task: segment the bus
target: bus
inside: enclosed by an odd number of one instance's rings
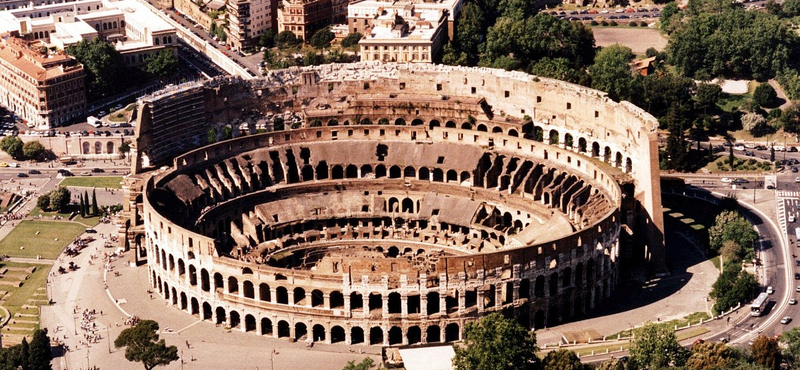
[[[765,309],[768,302],[768,293],[760,293],[758,297],[755,299],[751,305],[751,309],[750,316],[761,316],[764,312]]]
[[[800,227],[796,227],[798,228],[795,228],[795,233],[797,240],[797,242],[800,242]],[[800,208],[800,206],[797,207]]]

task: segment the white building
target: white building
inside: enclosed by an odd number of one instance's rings
[[[82,40],[89,41],[98,37],[107,42],[112,43],[123,56],[126,64],[135,66],[143,63],[147,56],[165,48],[174,49],[177,44],[177,34],[173,27],[136,0],[81,0],[54,4],[37,5],[32,7],[0,11],[0,32],[17,32],[23,37],[30,40],[42,40],[47,46],[63,49]]]
[[[447,37],[448,11],[443,9],[419,9],[415,3],[394,3],[402,6],[377,7],[370,25],[363,32],[364,36],[359,43],[359,55],[362,61],[404,62],[421,63],[432,63],[439,52]],[[369,1],[373,3],[387,3],[375,1]],[[351,8],[356,4],[351,4]]]

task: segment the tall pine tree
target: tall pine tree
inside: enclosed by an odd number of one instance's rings
[[[85,212],[87,215],[87,216],[91,214],[90,212],[89,205],[89,200],[88,191],[85,191],[83,196],[84,198]]]
[[[82,194],[80,197],[80,205],[79,203],[80,209],[80,213],[81,217],[86,217],[85,208],[85,204]]]
[[[92,211],[93,215],[97,216],[99,215],[99,211],[98,206],[96,195],[96,191],[93,187],[92,200]]]

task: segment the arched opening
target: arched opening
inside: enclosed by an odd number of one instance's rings
[[[378,178],[386,177],[386,167],[383,165],[377,165],[375,169],[375,177]]]
[[[545,279],[543,275],[539,275],[536,279],[535,284],[535,289],[534,293],[536,298],[543,298],[545,293]]]
[[[599,157],[600,153],[600,147],[598,143],[597,142],[593,142],[592,145],[592,151],[591,153],[592,157]]]
[[[406,337],[407,335],[408,344],[416,344],[421,342],[421,329],[417,326],[413,326],[408,328]]]
[[[426,181],[430,181],[430,173],[427,167],[421,167],[418,172],[418,179],[421,180]]]
[[[483,124],[478,124],[477,129],[477,131],[486,132],[488,132],[487,126]]]
[[[316,169],[317,177],[318,180],[323,180],[328,178],[328,167],[326,162],[322,161],[317,165]]]
[[[441,332],[439,326],[435,325],[432,325],[427,327],[426,332],[426,342],[429,343],[437,343],[441,341]]]
[[[626,158],[625,165],[625,172],[627,173],[631,173],[632,171],[632,162],[631,158]]]
[[[468,122],[465,122],[461,124],[461,129],[470,130],[472,129],[472,125]]]
[[[412,121],[411,126],[419,126],[424,125],[424,121],[420,120],[422,119],[417,118]]]
[[[271,335],[273,332],[273,328],[271,320],[268,318],[262,318],[261,321],[261,334],[264,335]]]
[[[185,275],[185,265],[182,259],[179,258],[178,261],[178,270],[179,276],[181,276]]]
[[[429,292],[426,297],[427,303],[427,314],[430,315],[435,314],[440,312],[440,307],[439,292]]]
[[[366,178],[368,174],[371,174],[372,172],[372,166],[370,165],[363,165],[361,168],[361,176],[362,178]]]
[[[188,302],[186,294],[183,292],[181,292],[180,295],[180,306],[181,310],[187,310],[188,306]]]
[[[383,342],[383,330],[379,327],[371,327],[370,330],[369,336],[370,340],[369,344],[371,345],[382,344]]]
[[[392,327],[391,327],[388,334],[389,344],[390,345],[395,345],[402,344],[402,340],[403,336],[401,328],[394,326]]]
[[[429,123],[429,128],[440,127],[440,122],[437,120],[431,120]]]
[[[549,282],[549,294],[552,298],[558,295],[558,281],[559,275],[556,271],[554,273],[550,275]]]
[[[212,309],[209,303],[205,302],[203,304],[203,320],[212,320],[213,316]]]
[[[221,307],[217,307],[216,310],[216,324],[225,324],[227,321],[226,313],[225,309]]]
[[[307,327],[304,323],[300,322],[299,322],[295,324],[295,329],[294,338],[299,341],[304,339],[307,334]]]
[[[622,167],[623,161],[623,157],[621,153],[619,152],[617,152],[615,158],[614,166],[620,168]]]
[[[448,182],[457,182],[458,180],[458,173],[454,170],[448,170],[446,174],[447,183]]]
[[[324,299],[323,294],[320,290],[313,290],[311,293],[311,306],[314,307],[323,307],[324,303]]]
[[[334,291],[330,293],[329,301],[330,303],[330,308],[340,308],[344,307],[344,298],[343,294],[339,291]]]
[[[503,133],[503,129],[501,127],[497,126],[495,126],[494,128],[493,126],[492,133]]]
[[[370,311],[377,310],[382,310],[382,295],[378,293],[371,293],[369,296],[369,305],[368,307]]]
[[[392,166],[391,168],[390,166],[389,177],[390,178],[400,178],[401,176],[401,171],[399,166]]]
[[[559,143],[559,135],[558,131],[554,130],[550,130],[549,135],[549,144],[554,145],[560,144]]]
[[[290,327],[287,321],[282,320],[280,321],[279,321],[277,326],[278,332],[278,338],[289,337],[290,337]]]
[[[193,265],[189,265],[189,275],[190,285],[195,286],[197,285],[197,271],[195,266]]]
[[[408,166],[409,167],[405,167],[403,171],[403,176],[406,178],[412,179],[416,177],[416,172],[414,167]]]
[[[351,328],[351,343],[353,344],[357,344],[364,343],[365,341],[364,334],[364,330],[360,327],[355,327]]]
[[[450,128],[456,128],[456,123],[452,121],[448,121],[445,123],[445,127]]]
[[[190,301],[191,303],[191,308],[190,313],[193,315],[198,315],[200,311],[199,308],[199,303],[197,299],[193,297]]]
[[[408,198],[404,198],[402,202],[402,212],[407,213],[413,213],[414,211],[413,206],[413,202],[412,200]]]
[[[368,118],[363,118],[360,122],[361,125],[371,125],[372,123],[372,121]]]
[[[261,283],[259,286],[259,300],[269,302],[271,301],[271,294],[269,286],[265,283]]]
[[[223,279],[221,274],[219,273],[215,273],[214,276],[214,289],[218,291],[222,291],[223,287]]]
[[[249,314],[245,316],[245,331],[247,332],[256,331],[256,321],[255,317]]]
[[[288,304],[288,292],[286,288],[284,287],[278,287],[276,290],[276,302],[280,304]]]
[[[312,331],[313,341],[317,342],[318,341],[325,341],[326,337],[325,329],[322,325],[318,324],[317,324],[313,326]]]
[[[331,329],[330,335],[331,339],[331,343],[335,343],[344,342],[346,338],[345,331],[341,326],[333,326]]]
[[[228,293],[229,293],[233,294],[238,293],[239,287],[237,278],[233,276],[232,276],[228,278]]]
[[[363,309],[363,297],[360,293],[356,292],[352,292],[350,295],[350,305],[351,311],[353,311]]]
[[[298,287],[293,290],[294,300],[293,304],[297,305],[305,305],[305,300],[306,296],[304,288]]]
[[[397,125],[406,125],[406,121],[402,118],[397,118],[399,119],[396,119],[394,124]]]
[[[444,174],[442,170],[437,168],[433,170],[433,181],[436,182],[443,182],[444,178]]]
[[[578,148],[580,153],[586,153],[587,149],[587,143],[585,139],[586,138],[579,138]]]
[[[612,152],[610,148],[611,147],[606,146],[604,150],[603,159],[604,162],[610,162]]]
[[[518,290],[518,295],[520,299],[529,299],[530,297],[530,281],[527,279],[522,279],[520,282]]]
[[[401,297],[399,293],[394,292],[389,294],[388,299],[388,312],[391,314],[396,314],[401,313]]]
[[[457,341],[460,339],[460,335],[459,326],[457,323],[451,323],[446,326],[445,331],[445,341],[448,342],[452,342]]]
[[[513,129],[509,129],[508,134],[510,136],[514,137],[518,137],[519,135],[517,131],[518,130]]]
[[[332,168],[331,173],[331,178],[334,179],[341,179],[344,177],[343,170],[342,166],[338,165],[334,165]]]
[[[564,137],[564,144],[566,148],[570,148],[570,150],[573,146],[573,138],[571,134],[567,133]]]
[[[534,316],[534,329],[541,329],[545,328],[545,315],[543,310],[537,310]]]
[[[349,178],[358,178],[358,168],[354,165],[350,164],[352,165],[348,165],[346,169],[346,177]]]

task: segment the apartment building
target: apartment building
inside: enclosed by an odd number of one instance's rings
[[[447,25],[448,11],[441,9],[429,9],[418,11],[414,3],[406,3],[401,7],[392,7],[378,11],[379,15],[370,19],[370,26],[364,29],[364,36],[359,43],[359,55],[362,61],[404,62],[419,63],[434,63],[447,37]]]
[[[19,37],[18,33],[3,33],[0,40],[0,104],[13,111],[23,120],[39,129],[47,129],[63,125],[73,120],[83,117],[86,106],[85,76],[84,67],[73,58],[61,52],[49,51],[42,40],[29,41]]]
[[[277,0],[230,0],[227,2],[228,28],[228,42],[232,49],[239,50],[245,49],[256,45],[260,36],[268,30],[273,28],[273,23],[272,18],[276,11],[277,4]]]

